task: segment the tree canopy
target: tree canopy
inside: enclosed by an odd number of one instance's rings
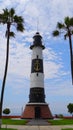
[[[71,115],[73,112],[73,103],[70,103],[67,105],[68,111]]]

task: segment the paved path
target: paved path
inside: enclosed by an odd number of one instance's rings
[[[39,126],[33,126],[21,125],[17,126],[19,125],[8,125],[7,128],[15,128],[19,130],[61,130],[63,128],[73,128],[73,125],[67,125],[55,126],[57,125],[53,126],[51,125],[41,126],[37,125]],[[2,125],[3,128],[5,128],[5,125]]]
[[[49,125],[51,124],[47,122],[49,121],[42,119],[32,119],[26,124],[29,125],[40,125],[41,126],[45,125]]]

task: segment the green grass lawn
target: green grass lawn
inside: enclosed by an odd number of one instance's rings
[[[63,128],[65,129],[60,129],[63,130],[73,130],[73,128]]]
[[[16,130],[18,129],[13,129],[9,128],[5,129],[7,128],[1,128],[0,130]]]
[[[25,120],[23,119],[24,120],[19,119],[21,120],[15,119],[2,119],[2,124],[13,125],[26,125],[28,121],[29,120]],[[48,120],[48,122],[52,125],[73,125],[73,119],[62,119],[58,120]]]
[[[27,122],[27,120],[23,120],[25,119],[21,120],[11,119],[2,119],[2,124],[15,125],[25,125]]]
[[[72,124],[73,126],[73,119],[62,119],[60,120],[48,120],[49,123],[51,123],[51,125],[71,125]]]

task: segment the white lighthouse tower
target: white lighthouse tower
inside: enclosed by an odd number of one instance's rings
[[[34,41],[33,40],[33,45],[30,46],[30,49],[32,49],[32,57],[31,70],[30,85],[30,96],[29,100],[30,98],[29,102],[32,103],[32,102],[37,103],[45,103],[45,99],[44,86],[44,79],[43,64],[43,59],[42,50],[45,49],[44,45],[42,45],[42,38],[38,32],[37,32],[35,36],[33,37]]]
[[[33,43],[30,47],[30,48],[32,51],[31,66],[30,84],[29,102],[27,103],[23,113],[22,116],[22,118],[44,118],[42,119],[49,118],[53,118],[50,110],[48,105],[45,101],[45,97],[44,84],[44,76],[43,61],[43,54],[42,52],[44,48],[45,50],[45,46],[42,43],[42,38],[40,34],[38,33],[40,32],[36,32],[36,33],[33,38]]]

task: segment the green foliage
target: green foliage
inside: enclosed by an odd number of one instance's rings
[[[7,28],[5,36],[7,37],[9,34],[10,37],[14,37],[15,36],[14,32],[10,31],[12,32],[8,32],[8,28],[12,27],[11,26],[11,25],[16,27],[17,31],[23,32],[24,31],[24,27],[23,22],[24,24],[24,20],[21,16],[17,16],[15,13],[14,7],[13,9],[12,7],[9,11],[6,7],[6,9],[3,9],[3,12],[4,13],[0,14],[0,23],[5,24],[7,24]]]
[[[73,26],[73,17],[69,18],[70,17],[65,17],[64,21],[65,21],[66,26],[69,27]]]
[[[60,129],[63,130],[73,130],[73,128],[63,128],[65,129]]]
[[[12,18],[13,17],[15,13],[15,10],[12,8],[11,7],[9,14]]]
[[[63,114],[59,114],[58,116],[59,118],[63,118]]]
[[[57,24],[57,28],[62,29],[64,28],[64,24],[63,24],[59,22]]]
[[[72,114],[73,112],[73,103],[69,103],[67,106],[68,110],[68,112]]]
[[[70,18],[69,17],[65,17],[64,21],[67,27],[68,26],[70,25]]]
[[[56,31],[53,31],[52,35],[54,36],[58,36],[59,35],[59,31],[58,30],[54,30]]]
[[[9,108],[5,108],[3,111],[3,113],[7,115],[8,114],[10,114],[10,109]]]
[[[71,18],[70,21],[70,25],[73,26],[73,18]]]
[[[60,33],[64,33],[65,36],[68,36],[73,34],[73,17],[69,18],[70,17],[65,17],[63,24],[62,22],[57,22],[57,29],[53,31],[52,35],[54,36],[58,36]]]
[[[9,36],[11,37],[15,37],[15,33],[13,32],[9,32]],[[7,37],[8,36],[8,32],[7,30],[5,36]]]

